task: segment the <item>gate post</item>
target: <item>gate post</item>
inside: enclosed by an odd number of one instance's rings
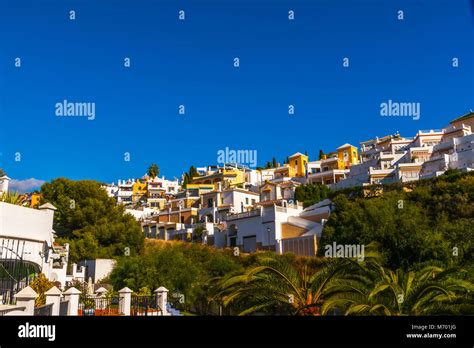
[[[52,303],[52,310],[51,315],[53,316],[57,316],[59,315],[60,305],[60,297],[62,293],[61,292],[56,286],[54,286],[45,292],[46,298],[46,304],[48,304]]]
[[[67,315],[70,316],[77,316],[78,314],[79,300],[79,296],[82,292],[75,288],[76,287],[71,287],[66,291],[64,292],[65,298],[69,301],[68,306]]]
[[[167,311],[167,301],[168,289],[162,286],[155,290],[155,291],[157,298],[157,303],[162,312],[162,315],[165,316],[169,315]]]
[[[24,311],[21,315],[29,316],[33,316],[34,314],[35,300],[38,296],[38,294],[29,286],[28,286],[13,296],[16,298],[16,305],[19,306],[23,306],[25,307]]]
[[[119,310],[120,314],[122,314],[126,316],[130,316],[131,299],[131,295],[133,291],[127,287],[125,287],[119,291],[120,300],[119,303]]]

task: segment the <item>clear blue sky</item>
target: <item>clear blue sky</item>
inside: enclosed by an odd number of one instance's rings
[[[256,149],[260,166],[275,156],[279,161],[295,152],[307,150],[313,160],[320,150],[330,151],[347,142],[357,145],[361,141],[399,131],[406,136],[413,136],[418,129],[442,128],[451,119],[474,108],[474,12],[471,0],[306,0],[204,0],[200,1],[118,0],[0,0],[0,165],[12,178],[49,180],[62,176],[74,179],[92,179],[109,182],[142,175],[150,163],[157,163],[166,177],[178,176],[191,165],[202,166],[215,163],[219,149]],[[409,118],[380,117],[380,103],[389,100],[421,103],[421,118],[417,122]],[[55,117],[55,104],[64,100],[75,102],[96,102],[96,119]],[[123,57],[130,57],[132,65],[129,69],[123,67]],[[186,11],[186,21],[177,20],[180,8]],[[186,105],[186,116],[177,114],[180,103]],[[233,57],[240,57],[241,68],[233,68]],[[350,68],[342,68],[343,57],[350,57]],[[452,57],[459,57],[459,69],[451,66]],[[22,68],[14,68],[15,57],[22,58]],[[76,10],[76,21],[69,21],[69,10]],[[287,16],[290,9],[295,11],[295,21],[289,21]],[[397,20],[397,10],[404,10],[405,20]],[[295,115],[288,115],[288,104],[295,105]],[[124,162],[124,152],[131,152],[131,162]],[[21,162],[14,162],[16,152],[21,152]]]

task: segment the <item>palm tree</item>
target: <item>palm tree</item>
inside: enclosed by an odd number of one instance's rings
[[[322,307],[321,311],[324,315],[331,310],[338,309],[343,311],[345,315],[412,315],[463,314],[474,313],[473,296],[474,284],[464,279],[467,272],[457,269],[444,269],[437,261],[422,265],[415,270],[405,271],[401,269],[394,271],[384,268],[376,261],[372,260],[364,265],[353,264],[353,271],[345,273],[335,281],[331,285],[327,290],[327,298]]]
[[[21,205],[23,206],[27,204],[26,196],[17,192],[3,192],[1,196],[0,197],[0,201],[3,202],[12,204],[17,205]]]
[[[160,171],[159,167],[155,164],[151,164],[146,173],[153,179],[159,175]]]
[[[218,295],[225,307],[231,305],[240,309],[239,315],[245,315],[257,312],[274,313],[290,315],[320,315],[320,309],[325,299],[326,290],[339,273],[343,270],[347,260],[337,259],[320,260],[321,264],[317,267],[311,267],[306,263],[291,261],[286,258],[275,256],[265,256],[259,260],[258,265],[249,268],[241,274],[233,275],[221,279],[218,285],[219,290]]]

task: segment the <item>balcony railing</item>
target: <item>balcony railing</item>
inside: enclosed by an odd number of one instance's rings
[[[261,215],[260,209],[256,209],[251,211],[235,214],[231,214],[227,215],[226,219],[227,221],[236,220],[238,219],[252,217]]]

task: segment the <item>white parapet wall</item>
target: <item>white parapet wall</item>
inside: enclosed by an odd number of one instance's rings
[[[51,272],[52,264],[50,256],[54,239],[53,228],[52,230],[54,212],[55,208],[51,205],[46,205],[41,209],[35,209],[7,203],[0,201],[0,245],[2,248],[3,257],[15,259],[20,257],[25,261],[29,261],[38,265],[40,270],[49,278]]]

